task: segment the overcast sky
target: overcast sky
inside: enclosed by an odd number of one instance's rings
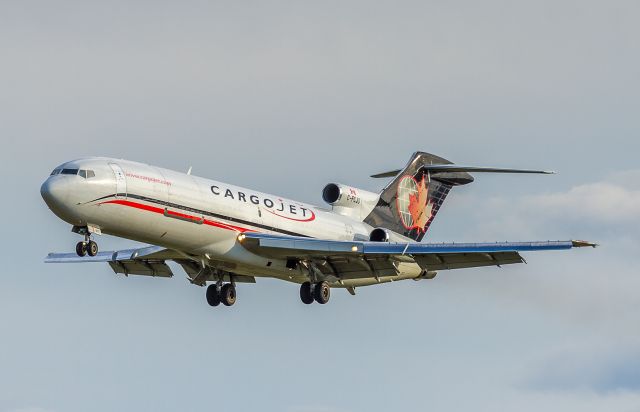
[[[320,2],[108,1],[1,1],[0,10],[0,158],[5,172],[3,182],[0,296],[0,412],[205,411],[361,412],[382,411],[640,411],[640,273],[637,256],[640,245],[640,167],[638,163],[640,122],[640,4],[636,1],[326,1]],[[115,276],[107,265],[44,265],[41,260],[49,251],[72,251],[78,238],[46,208],[38,189],[55,165],[81,156],[98,155],[131,159],[185,171],[192,165],[195,174],[319,204],[322,185],[335,180],[376,191],[384,184],[367,176],[403,165],[415,149],[431,152],[461,164],[555,169],[556,176],[479,176],[474,184],[451,192],[426,241],[474,241],[584,238],[602,243],[601,249],[525,254],[528,265],[440,273],[434,281],[407,282],[359,289],[356,297],[336,289],[328,306],[301,304],[296,285],[270,280],[239,286],[239,300],[232,309],[207,307],[203,289],[189,284],[182,273],[170,280]],[[102,236],[101,249],[130,247],[131,242]]]

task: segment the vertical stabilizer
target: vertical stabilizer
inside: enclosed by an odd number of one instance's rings
[[[446,197],[453,186],[471,183],[474,179],[466,172],[435,171],[429,169],[429,165],[453,165],[450,161],[428,153],[415,152],[404,169],[381,174],[373,177],[390,177],[395,176],[391,183],[382,190],[378,203],[371,213],[363,221],[371,226],[385,228],[420,242],[426,233],[442,205]]]

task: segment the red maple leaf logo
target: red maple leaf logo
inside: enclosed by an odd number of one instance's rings
[[[428,188],[425,182],[425,179],[423,175],[421,182],[417,184],[417,194],[409,194],[409,201],[408,210],[412,218],[414,227],[423,230],[431,217],[433,207],[428,198]]]

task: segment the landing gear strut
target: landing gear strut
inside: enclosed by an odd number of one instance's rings
[[[206,298],[209,305],[214,307],[219,305],[221,303],[227,306],[232,306],[236,302],[237,298],[236,289],[232,283],[222,284],[221,288],[218,284],[212,284],[208,286],[206,293]]]
[[[330,296],[330,287],[327,282],[323,281],[324,282],[319,282],[312,285],[310,282],[305,282],[301,284],[300,291],[300,298],[304,304],[311,304],[314,300],[321,304],[325,304],[329,302]]]

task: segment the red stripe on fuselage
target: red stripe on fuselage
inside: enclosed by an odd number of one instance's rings
[[[202,221],[203,224],[228,230],[238,231],[242,233],[247,232],[255,232],[255,230],[245,228],[211,220],[199,218],[195,216],[167,210],[167,214],[173,217],[177,217],[193,221],[194,223]],[[115,204],[129,207],[164,215],[166,210],[164,209],[153,206],[126,200],[112,200],[100,203],[100,205],[105,204]]]

